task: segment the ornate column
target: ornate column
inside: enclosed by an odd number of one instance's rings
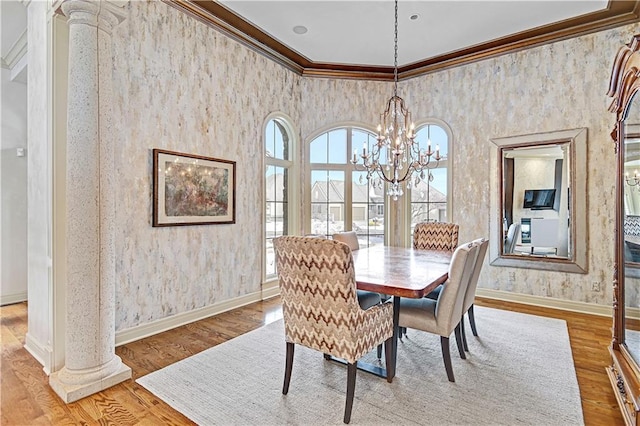
[[[115,284],[114,219],[115,211],[113,174],[114,162],[111,117],[112,74],[111,31],[124,18],[122,9],[103,0],[95,1],[68,0],[62,3],[62,10],[68,18],[69,32],[69,59],[67,141],[66,211],[67,269],[67,308],[65,346],[65,367],[50,376],[50,385],[65,402],[71,402],[107,388],[131,377],[131,371],[115,353]]]

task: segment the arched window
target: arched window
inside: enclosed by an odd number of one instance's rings
[[[376,142],[376,135],[370,131],[350,126],[334,128],[315,137],[309,144],[310,182],[310,222],[307,226],[308,233],[330,236],[336,232],[351,230],[356,231],[361,247],[384,243],[385,225],[385,200],[384,187],[373,187],[366,178],[366,172],[358,171],[350,161],[354,152],[359,152],[365,144],[371,149],[372,144]]]
[[[265,202],[264,219],[265,238],[264,255],[264,279],[276,278],[275,254],[273,248],[273,239],[279,236],[286,235],[293,231],[296,213],[296,207],[292,202],[295,192],[292,187],[293,180],[294,152],[293,133],[287,119],[277,116],[268,120],[265,129],[265,143],[264,147],[265,165],[265,173],[264,198]]]
[[[416,223],[427,221],[434,221],[441,222],[450,221],[449,207],[450,201],[449,195],[450,183],[451,130],[444,122],[430,120],[417,126],[417,135],[415,140],[419,143],[421,149],[439,150],[441,156],[446,157],[438,163],[438,167],[430,170],[428,180],[423,181],[417,185],[412,185],[410,192],[410,206],[408,210],[410,215],[410,233],[412,234]]]

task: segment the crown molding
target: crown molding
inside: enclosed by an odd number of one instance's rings
[[[522,32],[399,67],[398,78],[402,80],[471,63],[509,53],[628,24],[640,22],[640,0],[611,0],[605,9]],[[190,15],[259,53],[273,60],[300,75],[314,77],[359,79],[393,81],[393,67],[351,65],[314,62],[279,42],[215,0],[162,0],[166,3]]]

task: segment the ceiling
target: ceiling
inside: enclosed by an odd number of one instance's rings
[[[375,79],[393,79],[394,47],[394,0],[323,1],[302,0],[235,0],[205,1],[176,0],[169,3],[222,30],[229,35],[303,75],[330,76]],[[640,17],[639,1],[593,0],[548,1],[542,0],[500,1],[400,0],[398,6],[398,64],[401,79],[525,48],[639,21]],[[306,27],[306,33],[300,35],[293,30],[297,27]]]

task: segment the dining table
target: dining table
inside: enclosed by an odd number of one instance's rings
[[[392,365],[383,367],[365,362],[358,362],[358,368],[383,377],[387,376],[386,368],[390,368],[390,378],[395,377],[399,332],[399,321],[400,301],[401,297],[416,298],[422,298],[448,279],[448,274],[452,253],[442,251],[417,249],[379,245],[353,250],[356,283],[359,290],[371,291],[392,297],[393,309],[393,322]]]

